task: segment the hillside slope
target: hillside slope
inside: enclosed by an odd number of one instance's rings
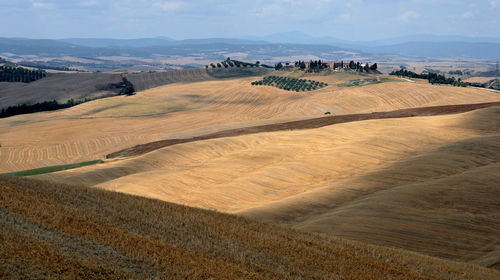
[[[228,78],[234,78],[260,75],[265,74],[268,70],[263,68],[233,69],[219,69],[207,71],[203,68],[195,68],[172,71],[126,73],[122,75],[115,73],[64,73],[50,74],[47,78],[31,83],[16,83],[0,82],[0,109],[21,104],[31,104],[39,102],[55,100],[61,103],[63,103],[72,98],[76,100],[111,95],[115,95],[117,91],[114,92],[107,87],[111,84],[118,84],[124,75],[132,83],[136,91],[143,91],[148,89],[175,83],[188,83]]]
[[[191,279],[407,279],[492,279],[500,277],[500,272],[469,264],[452,262],[398,250],[372,246],[323,235],[312,234],[254,221],[248,219],[105,191],[4,176],[0,177],[0,278],[74,278],[97,279],[121,278],[142,279],[146,278]]]
[[[218,79],[237,78],[252,76],[257,76],[266,74],[270,69],[260,68],[233,68],[211,69],[207,70],[203,68],[186,69],[173,71],[165,71],[149,73],[133,73],[124,75],[133,83],[136,91],[143,91],[149,89],[174,83],[189,83],[214,80]]]
[[[17,116],[0,120],[0,170],[5,172],[22,170],[46,166],[87,161],[102,158],[111,153],[140,144],[167,139],[192,137],[229,129],[323,116],[327,111],[335,115],[389,111],[399,109],[442,105],[478,103],[500,101],[500,94],[474,89],[399,82],[390,82],[374,85],[347,88],[339,85],[358,76],[340,74],[328,76],[316,76],[310,78],[329,83],[328,87],[310,93],[293,93],[270,87],[256,87],[249,84],[257,78],[207,81],[192,83],[178,83],[147,90],[130,97],[121,96],[97,100],[64,110]]]
[[[119,74],[75,73],[67,74],[59,73],[57,74],[52,74],[48,77],[31,83],[16,83],[0,82],[0,109],[21,104],[31,104],[39,102],[56,100],[63,103],[72,98],[76,100],[80,99],[89,98],[105,95],[112,93],[104,88],[109,84],[115,84],[120,82],[121,78]]]
[[[4,82],[0,83],[0,109],[21,104],[31,104],[39,102],[55,100],[63,103],[72,98],[76,100],[87,98],[93,98],[106,95],[114,95],[117,91],[113,93],[108,87],[112,84],[120,83],[122,79],[122,75],[117,73],[58,73],[56,74],[50,74],[47,78],[31,83],[10,83]],[[156,72],[152,73],[146,72],[123,74],[127,79],[132,82],[136,91],[140,91],[168,84],[182,82],[193,82],[211,80],[215,79],[213,76],[209,75],[205,69],[197,68],[183,70]]]
[[[500,158],[500,107],[493,107],[460,114],[437,116],[371,120],[339,124],[313,129],[277,131],[185,143],[167,147],[138,156],[108,161],[102,164],[39,176],[48,179],[68,183],[77,182],[106,189],[165,200],[176,203],[234,213],[279,223],[285,223],[301,229],[339,235],[369,243],[395,246],[437,256],[478,263],[494,267],[500,259],[496,255],[499,239],[498,223],[500,210],[494,199],[499,196],[497,183]],[[433,197],[447,197],[445,205]],[[473,195],[476,199],[464,199]]]
[[[489,267],[500,268],[500,207],[497,202],[500,195],[500,135],[473,138],[440,147],[428,152],[423,152],[375,172],[362,176],[335,181],[321,188],[289,197],[281,201],[239,213],[246,216],[257,217],[266,221],[289,224],[299,229],[330,234],[368,243],[401,248],[439,257],[476,263]]]
[[[148,89],[179,82],[185,83],[202,81],[213,80],[214,78],[208,74],[206,70],[201,68],[197,68],[193,69],[188,69],[172,71],[164,71],[149,73],[135,73],[125,74],[128,80],[132,82],[136,91],[143,91]]]

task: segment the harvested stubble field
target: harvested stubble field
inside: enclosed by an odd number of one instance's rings
[[[315,239],[335,235],[368,243],[408,249],[425,254],[497,268],[500,261],[498,190],[500,146],[500,108],[494,104],[466,105],[500,101],[499,93],[467,88],[458,88],[400,81],[347,88],[342,85],[359,77],[353,74],[310,77],[330,85],[326,88],[294,94],[270,87],[251,87],[252,78],[208,81],[168,85],[144,91],[130,97],[115,97],[86,103],[66,110],[0,119],[0,170],[11,171],[100,159],[105,159],[103,164],[36,176],[60,184],[76,184],[162,200],[169,202],[235,214],[325,235],[313,235]],[[281,278],[293,269],[288,278],[300,278],[291,265],[246,255],[251,261],[239,259],[267,277]],[[323,263],[320,270],[308,269],[302,275],[335,278]],[[278,270],[277,274],[267,274],[260,261]],[[374,271],[374,279],[392,278]],[[306,263],[315,263],[324,257],[312,257]],[[422,263],[421,272],[435,271]],[[481,273],[472,272],[468,277],[483,277]],[[493,270],[485,270],[489,276],[498,277]],[[258,233],[286,245],[275,237]],[[433,275],[442,279],[458,277]],[[233,255],[230,244],[225,247]],[[326,111],[334,116],[323,117]],[[194,247],[203,243],[194,240]],[[341,270],[351,275],[346,267]]]
[[[239,214],[277,223],[283,223],[301,229],[342,236],[369,243],[405,248],[432,255],[496,267],[499,261],[498,255],[500,210],[495,202],[500,195],[497,185],[500,155],[500,107],[494,107],[453,115],[372,120],[345,123],[311,129],[278,131],[191,142],[167,147],[142,155],[89,167],[40,176],[47,179],[63,182],[80,182],[90,186],[155,198],[181,204]]]
[[[63,73],[51,74],[46,78],[30,83],[14,83],[0,82],[0,109],[21,104],[33,104],[39,102],[56,100],[60,103],[65,103],[68,99],[81,100],[86,98],[93,99],[105,96],[117,95],[118,91],[109,89],[109,84],[117,84],[122,80],[122,76],[132,82],[136,91],[141,91],[156,87],[174,83],[188,83],[221,79],[228,78],[240,75],[249,76],[253,76],[265,74],[268,70],[259,68],[245,70],[233,69],[223,69],[226,71],[208,71],[204,69],[197,68],[174,71],[145,72],[129,73],[70,73],[72,74]]]
[[[476,83],[484,83],[489,81],[495,79],[495,77],[473,77],[466,79],[465,82]]]
[[[335,115],[378,112],[409,108],[443,105],[477,103],[499,101],[500,96],[494,93],[465,88],[454,88],[404,82],[394,82],[361,87],[345,88],[338,86],[357,76],[345,74],[339,79],[337,75],[327,76],[314,76],[315,80],[328,83],[329,87],[320,89],[310,93],[290,94],[275,88],[261,87],[254,87],[250,85],[254,78],[174,84],[147,90],[130,97],[121,96],[92,101],[65,110],[17,116],[0,120],[0,172],[9,172],[42,167],[88,161],[103,158],[110,153],[136,145],[166,139],[192,137],[228,129],[322,116],[327,111]]]
[[[0,175],[0,278],[89,279],[266,279],[492,279],[500,277],[500,272],[474,265],[443,260],[405,251],[368,245],[329,236],[304,232],[234,216],[137,197],[95,189]]]
[[[64,104],[67,100],[72,99],[78,100],[86,98],[94,98],[112,93],[104,89],[106,85],[119,83],[121,80],[120,74],[105,74],[83,73],[61,74],[53,74],[46,78],[30,83],[14,83],[0,82],[0,109],[21,104],[33,104],[39,102],[50,101],[55,100]]]

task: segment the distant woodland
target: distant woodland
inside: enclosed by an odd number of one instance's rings
[[[21,67],[5,66],[0,66],[0,82],[18,82],[29,83],[46,77],[46,72],[42,70],[29,70]]]
[[[3,118],[21,114],[26,114],[39,112],[46,111],[50,111],[62,109],[67,108],[89,101],[89,98],[81,101],[74,101],[72,98],[65,103],[59,103],[55,100],[51,101],[46,101],[38,103],[27,105],[29,104],[23,104],[15,106],[11,106],[3,109],[0,112],[0,118]]]
[[[465,87],[469,86],[496,89],[496,87],[489,83],[477,83],[463,82],[460,78],[456,79],[454,77],[448,78],[445,76],[440,74],[434,73],[418,74],[414,72],[403,69],[399,69],[401,70],[391,72],[390,75],[393,75],[405,77],[421,79],[425,79],[429,81],[429,83],[434,84],[444,84],[461,87]]]

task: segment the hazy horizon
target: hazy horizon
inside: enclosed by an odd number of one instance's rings
[[[310,35],[296,30],[291,30],[282,32],[257,35],[252,34],[235,37],[224,37],[220,36],[204,37],[198,37],[176,38],[164,35],[137,37],[114,37],[112,36],[108,37],[104,36],[100,37],[94,36],[85,36],[48,37],[39,37],[17,36],[13,36],[9,37],[5,36],[0,36],[0,38],[21,39],[43,39],[54,40],[77,39],[94,39],[101,40],[99,39],[124,40],[149,39],[170,39],[178,41],[186,40],[207,39],[232,39],[253,40],[257,40],[257,37],[270,37],[275,35],[290,34],[294,33],[308,35]],[[481,39],[483,38],[500,39],[500,36],[471,36],[460,34],[426,34],[422,33],[420,34],[410,34],[398,36],[379,37],[371,40],[367,39],[355,40],[351,40],[339,37],[324,35],[320,35],[316,36],[312,35],[309,36],[319,38],[326,37],[355,42],[372,41],[381,41],[400,38],[427,37],[435,37],[439,36],[451,38],[453,37],[462,38]]]
[[[417,35],[484,37],[500,37],[500,31],[500,0],[464,1],[441,0],[437,1],[402,1],[386,0],[377,2],[362,0],[343,1],[333,0],[281,0],[265,1],[259,0],[250,2],[221,0],[169,1],[126,0],[122,1],[90,0],[68,2],[60,0],[26,0],[12,1],[0,0],[4,13],[0,19],[0,23],[10,28],[3,28],[0,32],[0,37],[48,38],[52,39],[71,38],[112,38],[123,39],[165,37],[179,40],[197,38],[241,38],[270,35],[275,33],[300,32],[316,37],[328,36],[344,40],[365,41]],[[19,24],[12,24],[20,19],[29,19]]]

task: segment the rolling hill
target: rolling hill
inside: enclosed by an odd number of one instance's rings
[[[498,92],[471,88],[431,85],[425,82],[413,83],[385,75],[383,83],[346,87],[346,82],[360,79],[360,75],[345,73],[330,75],[303,75],[293,72],[273,73],[325,82],[328,86],[314,91],[296,93],[265,86],[255,87],[250,83],[263,77],[252,77],[217,79],[192,72],[180,72],[170,76],[150,76],[142,81],[146,86],[181,78],[185,81],[141,91],[130,97],[120,96],[91,101],[65,110],[16,116],[0,120],[0,170],[8,172],[54,165],[90,162],[97,163],[73,169],[33,176],[46,182],[7,178],[9,195],[23,197],[32,187],[31,202],[49,198],[54,189],[61,188],[54,196],[75,196],[81,203],[72,202],[70,209],[99,224],[112,223],[107,214],[92,216],[87,207],[109,209],[121,214],[125,205],[131,205],[123,216],[111,215],[117,222],[101,229],[132,239],[121,229],[136,230],[126,218],[151,212],[134,205],[169,205],[176,212],[216,213],[188,208],[195,207],[238,215],[213,217],[229,224],[235,220],[275,227],[280,236],[300,235],[339,240],[336,236],[378,246],[387,246],[414,252],[453,261],[466,262],[472,274],[462,277],[484,279],[497,275],[494,269],[484,269],[470,264],[498,269],[499,257],[498,223],[500,210],[495,200],[499,195],[498,188],[500,117]],[[303,277],[360,278],[345,266],[340,272],[315,260],[324,258],[314,254],[325,244],[312,248],[305,258],[314,262],[275,256],[272,241],[289,246],[264,230],[256,230],[256,236],[266,236],[266,245],[247,244],[243,248],[231,250],[233,242],[219,224],[193,219],[193,223],[214,226],[218,231],[205,241],[195,238],[185,241],[183,227],[163,228],[178,223],[170,221],[152,228],[133,231],[136,242],[145,237],[159,242],[155,246],[170,245],[209,257],[206,268],[211,271],[211,261],[228,267],[227,274],[237,278],[298,278]],[[61,237],[72,239],[76,235],[92,239],[91,249],[120,253],[121,267],[131,264],[142,269],[103,269],[101,273],[128,273],[137,278],[168,270],[160,265],[167,259],[174,261],[169,255],[158,256],[158,262],[136,248],[124,247],[105,234],[76,232],[72,227],[64,228],[40,216],[36,221],[51,226],[54,231],[72,234]],[[419,263],[419,272],[410,276],[396,272],[400,278],[458,278],[455,274],[449,276],[428,263]],[[179,243],[157,239],[154,230],[171,234]],[[95,199],[101,195],[104,201],[127,200],[124,204],[103,206]],[[79,253],[65,259],[79,262],[79,267],[96,266],[77,259]],[[52,251],[68,253],[56,241],[51,241]],[[338,262],[329,258],[344,255],[329,251],[325,263]],[[44,235],[28,233],[33,242],[43,241]],[[379,273],[374,269],[373,279],[398,277]],[[150,265],[148,270],[135,263],[138,257]],[[234,254],[243,250],[261,255],[248,254],[235,259]],[[195,276],[212,274],[196,266]],[[27,213],[27,204],[14,213]],[[162,211],[161,218],[178,215]],[[164,202],[129,196],[120,193],[156,199]],[[19,229],[10,227],[8,237]],[[190,273],[187,269],[179,269],[176,273]],[[12,203],[3,210],[12,212]],[[90,255],[97,251],[77,251]],[[236,223],[234,228],[249,229]],[[386,273],[397,271],[387,266]],[[79,192],[90,195],[84,200]],[[62,197],[54,204],[65,203]],[[290,249],[295,257],[298,250]],[[200,77],[208,80],[194,81]]]
[[[318,43],[337,46],[349,50],[355,50],[362,53],[399,55],[411,57],[438,58],[464,58],[468,57],[473,58],[489,58],[496,59],[500,48],[500,38],[496,37],[480,37],[431,35],[421,34],[367,41],[350,41],[326,36],[318,37],[296,31],[279,33],[264,36],[249,37],[249,39],[260,40],[264,40],[271,43],[306,44],[314,45]]]
[[[83,73],[61,74],[52,74],[48,77],[31,83],[20,83],[0,82],[0,109],[21,104],[32,104],[40,102],[56,100],[61,103],[63,103],[72,98],[78,100],[88,98],[93,98],[110,95],[115,95],[116,93],[106,88],[110,84],[115,84],[121,82],[121,76],[118,74],[105,74]]]
[[[398,109],[455,104],[479,103],[499,101],[498,94],[482,90],[418,84],[395,80],[385,83],[360,87],[343,88],[344,81],[360,78],[349,73],[329,76],[315,76],[315,80],[329,83],[328,87],[306,94],[297,94],[269,87],[256,88],[249,83],[259,78],[247,78],[207,81],[192,83],[177,83],[147,90],[130,97],[120,96],[92,101],[65,110],[17,116],[11,118],[0,120],[0,169],[5,172],[94,160],[104,157],[110,153],[139,144],[172,138],[197,136],[228,129],[322,116],[328,111],[335,115],[389,111]],[[33,136],[26,139],[26,132]]]
[[[9,38],[0,38],[0,53],[7,53],[19,56],[34,55],[42,57],[59,57],[68,56],[92,58],[115,56],[123,56],[149,58],[153,58],[158,55],[193,57],[199,57],[216,60],[225,58],[221,53],[243,53],[253,60],[264,60],[276,57],[299,56],[307,55],[314,56],[321,54],[322,59],[339,58],[347,60],[350,53],[366,57],[378,56],[382,54],[397,55],[412,57],[496,59],[500,48],[500,38],[478,38],[462,36],[443,36],[419,35],[393,38],[371,41],[351,41],[328,37],[316,37],[299,32],[286,32],[267,36],[251,36],[244,38],[207,38],[176,40],[164,37],[131,39],[89,38],[72,38],[55,40],[47,39]]]
[[[164,202],[94,189],[5,176],[0,176],[0,278],[28,278],[143,279],[147,278],[190,279],[424,279],[491,279],[499,277],[499,272],[474,265],[443,260],[400,250],[367,245],[329,236],[304,232],[234,216],[172,204]]]
[[[113,85],[120,83],[123,77],[127,78],[133,85],[136,91],[143,91],[152,88],[174,83],[189,83],[202,81],[253,76],[265,75],[270,70],[263,68],[208,69],[196,68],[172,71],[117,73],[61,73],[51,74],[46,78],[30,83],[12,82],[0,82],[0,109],[21,104],[32,104],[40,102],[56,100],[60,103],[65,103],[68,99],[81,100],[86,98],[91,99],[114,96],[119,92],[119,89],[113,88]]]
[[[331,234],[374,244],[401,248],[455,260],[472,262],[491,267],[498,266],[498,212],[495,202],[498,192],[499,131],[498,106],[471,112],[451,115],[360,121],[304,130],[271,132],[200,141],[171,146],[142,155],[73,170],[38,176],[46,179],[63,182],[81,182],[89,186],[155,198],[172,202],[242,215],[275,223],[284,223],[300,229]]]

